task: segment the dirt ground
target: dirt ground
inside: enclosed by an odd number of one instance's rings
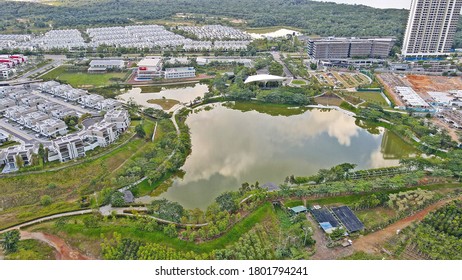
[[[449,124],[445,122],[440,119],[436,118],[432,118],[432,123],[438,126],[447,130],[453,141],[457,142],[458,144],[459,140],[459,137],[457,133],[458,130],[449,126]]]
[[[429,91],[435,91],[444,92],[452,90],[462,89],[462,80],[458,77],[429,76],[423,75],[408,75],[405,79],[410,83],[411,83],[415,91],[419,93],[426,93]]]
[[[317,260],[333,260],[345,257],[350,255],[354,252],[352,247],[339,247],[329,248],[326,246],[328,242],[325,234],[321,228],[319,227],[317,222],[312,218],[311,214],[307,214],[307,218],[311,223],[314,227],[313,239],[317,240],[316,241],[316,250],[315,254],[310,259]]]
[[[55,249],[55,255],[57,260],[87,260],[91,258],[72,248],[62,239],[56,236],[49,234],[38,232],[31,232],[21,231],[21,239],[33,239],[38,240],[44,242],[49,245]]]
[[[392,99],[392,102],[398,106],[404,106],[404,104],[401,100],[396,93],[395,88],[395,87],[400,86],[407,86],[399,77],[393,74],[385,73],[381,74],[376,75],[376,76],[379,81],[384,87],[386,91],[387,91]]]
[[[428,213],[437,209],[449,202],[458,199],[462,199],[462,198],[454,198],[443,200],[428,207],[420,211],[413,215],[403,219],[387,227],[382,230],[363,236],[353,242],[353,249],[356,251],[362,251],[371,254],[377,254],[381,252],[383,244],[390,238],[395,235],[397,231],[409,226],[414,222],[423,220]]]

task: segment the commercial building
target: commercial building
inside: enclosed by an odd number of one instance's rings
[[[433,56],[446,55],[451,51],[462,6],[462,0],[412,0],[408,22],[403,44],[402,53],[404,57],[415,56]]]
[[[327,38],[322,38],[310,39],[308,43],[308,53],[311,58],[315,60],[345,59],[348,58],[384,58],[388,57],[393,46],[396,40],[393,38],[343,38],[329,37]]]
[[[90,66],[88,70],[89,73],[94,73],[105,72],[108,70],[120,70],[124,69],[125,65],[124,61],[122,60],[93,60],[90,62]]]
[[[184,67],[180,68],[169,68],[165,69],[165,78],[167,79],[186,78],[194,78],[196,75],[196,71],[194,67]]]
[[[162,59],[158,57],[153,57],[149,58],[146,58],[142,60],[138,63],[137,78],[138,79],[143,80],[162,77]]]

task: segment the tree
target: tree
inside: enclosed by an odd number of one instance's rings
[[[15,156],[15,161],[18,168],[20,168],[24,167],[25,162],[24,161],[22,157],[18,155]]]
[[[345,231],[345,229],[339,227],[335,229],[331,232],[331,234],[329,235],[332,240],[338,240],[344,237]]]
[[[4,236],[3,248],[7,254],[16,252],[18,248],[18,243],[20,239],[20,234],[19,230],[13,230],[5,233]]]
[[[42,206],[47,206],[51,204],[52,202],[52,198],[48,195],[43,195],[42,197],[41,195],[40,202]]]
[[[172,238],[177,236],[178,234],[175,224],[169,224],[169,225],[164,227],[163,232],[168,236]]]
[[[317,64],[315,63],[310,63],[310,69],[315,70],[317,69]]]
[[[138,137],[143,138],[146,136],[146,133],[142,125],[143,124],[139,124],[135,127],[135,131]]]
[[[165,220],[179,223],[185,212],[184,208],[179,203],[166,200],[167,199],[162,199],[160,200],[156,200],[152,202],[149,208],[149,212],[160,218]]]
[[[45,155],[45,151],[44,147],[42,143],[39,144],[38,153],[39,157],[43,160],[44,164],[46,162]]]
[[[111,196],[111,197],[110,201],[112,206],[116,207],[120,207],[125,205],[124,196],[124,194],[118,191],[115,191]]]
[[[216,198],[216,201],[222,211],[234,212],[237,211],[238,207],[238,205],[235,200],[234,195],[232,192],[225,192]]]

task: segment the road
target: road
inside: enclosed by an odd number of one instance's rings
[[[22,76],[18,81],[21,81],[26,80],[31,76],[35,75],[35,74],[44,72],[47,68],[53,67],[53,68],[61,66],[67,59],[66,56],[62,55],[45,55],[45,59],[49,59],[53,60],[50,63],[39,68],[28,72],[23,75]]]
[[[0,119],[0,128],[9,134],[13,136],[23,142],[27,144],[29,144],[35,142],[33,137],[32,137],[25,132],[21,130],[17,127],[12,126],[11,124],[6,122],[6,119]]]
[[[282,62],[281,56],[279,52],[271,52],[272,55],[275,61],[279,63],[283,66],[283,71],[286,78],[287,76],[287,79],[283,83],[287,85],[290,84],[294,78],[294,76],[291,72],[287,67],[283,60]]]

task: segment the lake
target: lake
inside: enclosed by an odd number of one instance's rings
[[[160,99],[164,98],[177,100],[183,103],[188,103],[192,101],[198,97],[203,97],[206,92],[208,92],[208,86],[204,84],[197,83],[192,85],[184,85],[170,86],[158,87],[152,90],[152,92],[146,93],[142,93],[141,87],[136,87],[123,94],[119,95],[118,98],[126,102],[131,98],[138,104],[145,107],[150,107],[160,109],[162,108],[158,105],[149,103],[146,101],[153,99]]]
[[[367,130],[356,125],[356,119],[338,111],[323,111],[316,109],[292,116],[275,116],[255,111],[244,112],[215,104],[213,110],[202,110],[189,116],[186,122],[191,132],[192,152],[182,168],[185,172],[184,177],[175,179],[172,186],[161,197],[178,202],[188,209],[197,207],[204,209],[221,193],[228,190],[237,190],[243,182],[254,183],[259,180],[260,185],[269,182],[278,184],[283,182],[286,176],[293,174],[297,176],[306,176],[315,174],[321,168],[329,168],[335,165],[347,162],[357,164],[359,169],[375,168],[398,165],[399,158],[407,156],[415,151],[398,137],[382,128],[374,128],[376,134],[372,134]]]

